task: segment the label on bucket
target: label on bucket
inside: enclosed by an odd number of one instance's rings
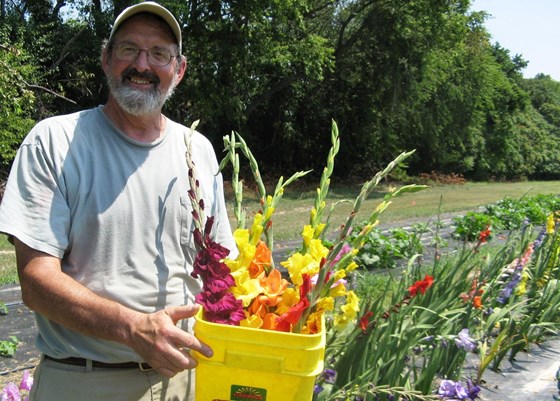
[[[231,401],[266,401],[266,396],[267,390],[262,388],[248,387],[249,386],[232,385],[231,388],[231,396],[230,394]]]

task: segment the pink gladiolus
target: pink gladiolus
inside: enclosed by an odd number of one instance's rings
[[[21,401],[21,396],[20,391],[17,385],[11,382],[6,385],[2,391],[1,396],[1,401]]]
[[[25,390],[30,391],[32,387],[33,383],[33,377],[28,370],[25,370],[21,381],[19,387],[20,390]]]

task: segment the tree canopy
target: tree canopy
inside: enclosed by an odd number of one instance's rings
[[[491,41],[485,27],[486,13],[470,11],[471,0],[248,0],[244,1],[186,0],[184,2],[160,1],[176,15],[183,28],[183,48],[188,60],[187,76],[165,108],[166,115],[187,125],[200,118],[199,129],[212,141],[219,154],[223,136],[235,130],[245,138],[261,165],[273,174],[313,168],[319,175],[330,144],[330,120],[336,120],[343,135],[335,175],[359,178],[370,175],[403,151],[417,149],[408,169],[409,174],[435,172],[460,174],[472,179],[559,178],[560,158],[554,146],[560,133],[560,84],[544,74],[526,80],[521,73],[527,62]],[[107,95],[104,76],[99,64],[100,48],[116,15],[133,2],[122,0],[14,0],[0,3],[0,159],[7,170],[22,139],[33,123],[51,115],[72,112],[104,103]]]

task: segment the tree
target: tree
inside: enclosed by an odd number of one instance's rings
[[[35,69],[31,63],[31,57],[18,45],[8,43],[5,26],[0,28],[0,163],[5,169],[10,165],[23,138],[34,122],[30,117],[33,113],[35,98],[31,88]]]

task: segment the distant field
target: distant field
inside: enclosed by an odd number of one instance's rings
[[[381,222],[393,222],[420,217],[435,216],[439,213],[466,212],[507,197],[518,199],[524,196],[533,196],[539,194],[560,194],[560,181],[539,181],[534,182],[500,183],[467,183],[463,185],[437,185],[417,193],[407,194],[394,200],[388,209],[381,216]],[[275,240],[286,240],[298,238],[304,225],[309,221],[309,214],[315,200],[315,188],[293,189],[288,188],[273,218]],[[334,203],[342,201],[334,210],[331,219],[331,227],[337,227],[345,221],[352,207],[353,201],[359,192],[360,187],[333,187],[330,192],[327,209]],[[0,236],[0,285],[17,279],[15,271],[15,257],[12,246],[4,236]],[[365,219],[381,201],[387,191],[387,187],[380,187],[364,204],[356,222]],[[243,204],[247,211],[248,224],[260,207],[256,195],[247,191],[246,199]],[[231,218],[233,217],[231,201],[227,200]],[[232,227],[235,228],[236,224],[232,219]]]
[[[381,217],[381,222],[393,222],[418,217],[435,216],[439,213],[461,212],[474,210],[478,207],[495,202],[506,197],[518,199],[524,196],[534,196],[538,194],[560,194],[560,181],[539,181],[535,182],[497,183],[468,183],[461,185],[437,185],[416,193],[407,194],[395,199]],[[302,227],[309,219],[309,213],[314,203],[315,195],[315,189],[291,191],[289,187],[277,210],[273,219],[275,238],[279,240],[293,239],[300,235]],[[332,227],[336,227],[344,222],[351,210],[353,202],[359,191],[360,187],[356,186],[351,188],[333,187],[330,193],[328,209],[334,202],[346,199],[350,202],[338,204],[332,216]],[[382,200],[387,191],[387,187],[380,187],[363,205],[357,222],[369,215]],[[248,195],[245,204],[248,218],[261,208],[255,198],[251,199]],[[233,219],[232,226],[236,226]],[[232,212],[229,217],[234,217]]]

